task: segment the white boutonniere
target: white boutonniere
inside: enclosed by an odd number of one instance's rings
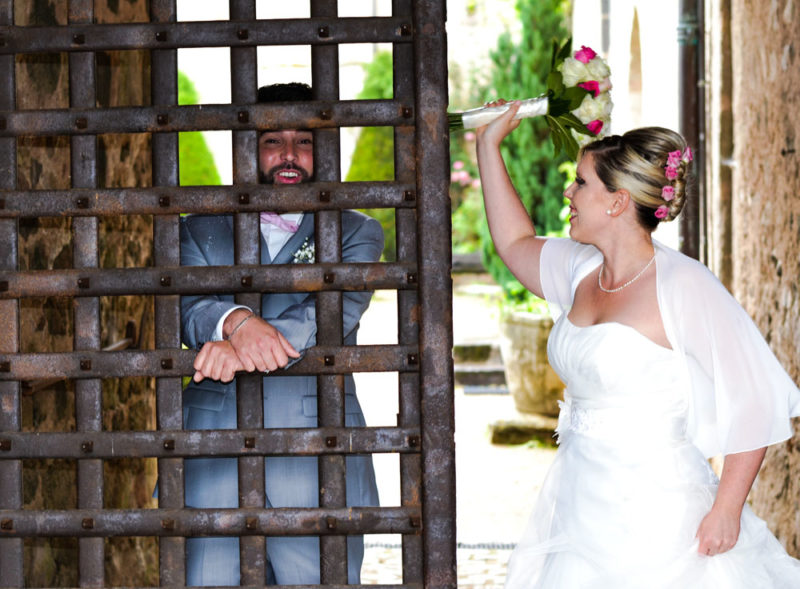
[[[309,236],[304,241],[301,246],[297,249],[293,255],[293,259],[292,263],[302,263],[313,264],[315,261],[315,249],[314,242],[311,236]]]

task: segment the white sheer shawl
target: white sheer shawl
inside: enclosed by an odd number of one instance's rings
[[[667,337],[673,349],[681,353],[689,398],[688,436],[706,457],[748,451],[785,440],[793,435],[790,417],[800,415],[800,391],[779,363],[752,320],[718,280],[704,265],[655,241],[658,302]],[[543,292],[555,321],[571,307],[575,291],[581,280],[602,262],[602,255],[596,248],[567,239],[550,238],[542,250],[540,275]]]

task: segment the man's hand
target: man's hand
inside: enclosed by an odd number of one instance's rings
[[[193,378],[194,382],[199,382],[205,378],[229,383],[234,377],[237,371],[243,370],[243,366],[232,345],[227,341],[206,342],[197,355],[193,364],[195,371]]]
[[[286,366],[291,358],[297,358],[301,356],[279,331],[260,317],[254,316],[247,318],[249,311],[237,309],[227,317],[223,326],[223,333],[237,356],[243,370],[265,372],[272,371]],[[240,323],[246,319],[245,324]]]

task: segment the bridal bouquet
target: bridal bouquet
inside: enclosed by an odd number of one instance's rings
[[[602,137],[607,131],[613,105],[608,92],[611,88],[609,78],[610,70],[606,62],[590,48],[583,46],[570,57],[571,40],[567,40],[563,45],[554,44],[550,72],[547,78],[547,92],[539,97],[523,100],[515,119],[544,116],[550,129],[556,155],[562,148],[571,159],[575,159],[580,146],[598,137]],[[475,128],[490,122],[508,110],[509,104],[490,107],[481,107],[458,113],[447,113],[451,130]]]

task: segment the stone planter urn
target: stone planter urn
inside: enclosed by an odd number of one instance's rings
[[[548,362],[546,353],[547,341],[553,322],[549,316],[525,312],[508,312],[500,320],[500,347],[505,371],[506,383],[514,400],[516,408],[520,413],[557,416],[559,411],[557,402],[563,398],[564,385]]]

